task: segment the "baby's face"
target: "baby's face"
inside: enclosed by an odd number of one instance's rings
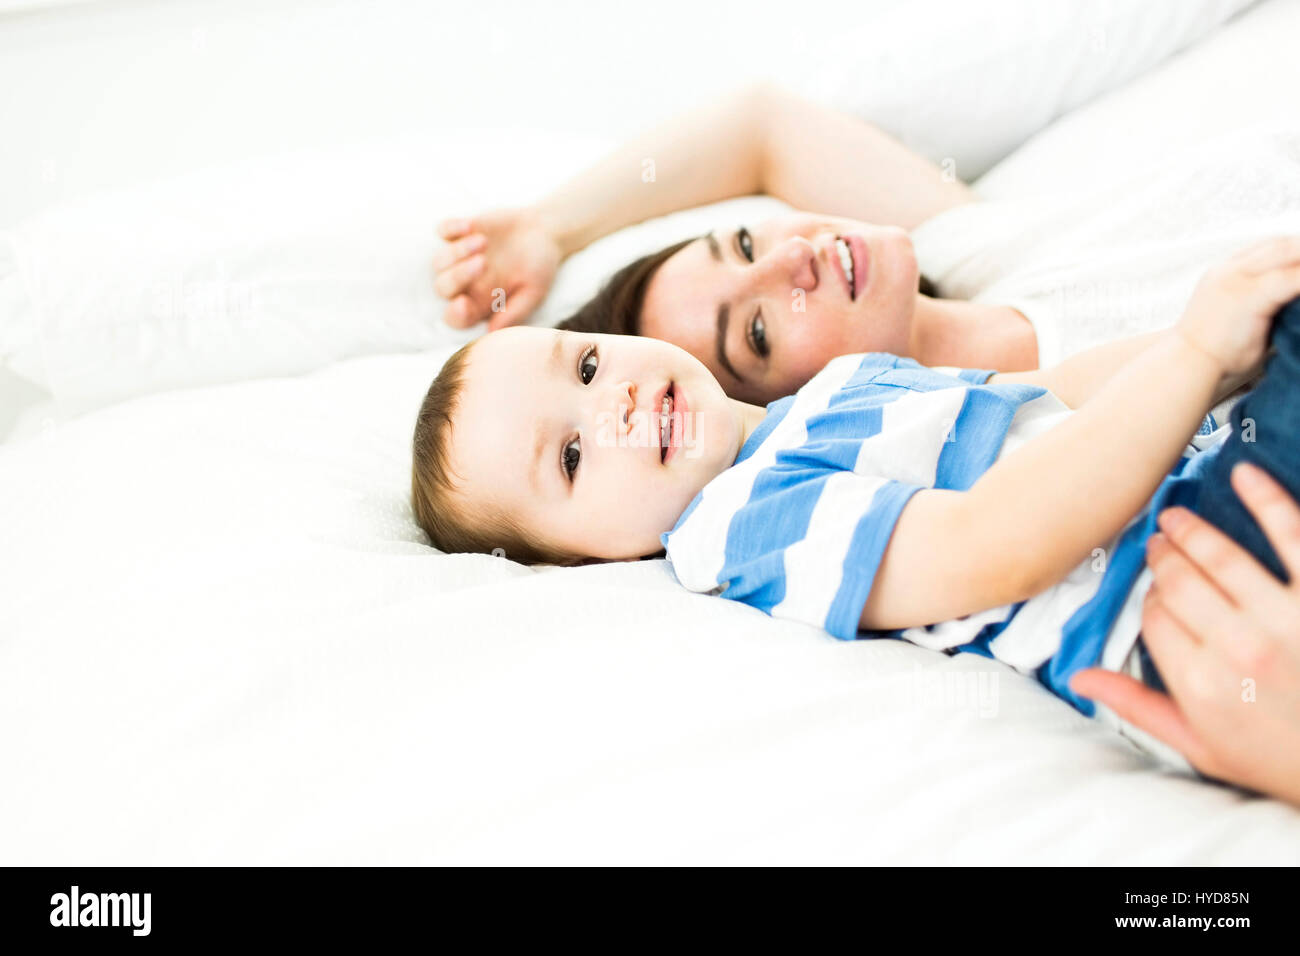
[[[484,504],[502,510],[537,538],[568,554],[612,560],[635,558],[661,551],[659,535],[669,530],[704,485],[734,463],[744,434],[740,407],[727,398],[714,376],[692,355],[668,342],[642,337],[586,334],[525,327],[496,331],[476,343],[468,358],[459,404],[453,418],[449,457],[463,498],[472,509]]]

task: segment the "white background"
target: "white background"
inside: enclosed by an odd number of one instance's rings
[[[818,66],[817,41],[833,38],[839,17],[865,18],[890,4],[877,0],[800,5],[672,0],[650,4],[610,4],[564,0],[542,3],[499,0],[453,3],[263,0],[101,0],[88,4],[42,6],[0,16],[0,139],[10,142],[0,155],[0,229],[60,199],[198,168],[291,149],[322,147],[454,127],[523,125],[619,137],[758,76],[780,79]]]

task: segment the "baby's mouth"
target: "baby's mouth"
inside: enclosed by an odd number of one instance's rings
[[[673,386],[671,382],[661,404],[659,424],[661,455],[661,463],[665,463],[671,443],[672,435],[672,414],[674,398]]]

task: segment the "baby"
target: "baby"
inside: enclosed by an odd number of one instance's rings
[[[1206,273],[1176,327],[1101,347],[1047,370],[1003,375],[981,370],[931,369],[888,354],[841,355],[796,393],[762,408],[731,400],[704,366],[681,348],[653,339],[514,328],[489,335],[456,352],[437,376],[420,409],[414,437],[413,504],[417,521],[442,550],[504,553],[516,561],[557,563],[633,559],[665,551],[682,585],[823,628],[837,638],[898,636],[930,648],[984,653],[1031,675],[1090,716],[1095,705],[1070,691],[1069,676],[1090,665],[1127,671],[1158,688],[1161,684],[1139,639],[1141,603],[1148,585],[1144,549],[1159,510],[1176,504],[1198,509],[1282,575],[1276,556],[1227,488],[1227,469],[1242,456],[1262,464],[1294,493],[1300,491],[1300,300],[1277,310],[1300,293],[1300,237],[1256,245]],[[1265,355],[1275,314],[1277,351],[1260,386],[1234,407],[1232,426],[1217,427],[1206,411],[1250,376]],[[1180,767],[1186,762],[1130,727],[1137,742]]]

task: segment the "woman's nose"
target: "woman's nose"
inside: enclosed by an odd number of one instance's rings
[[[770,250],[755,263],[753,269],[757,282],[762,285],[776,284],[782,294],[788,295],[792,289],[801,289],[807,294],[817,287],[820,277],[815,248],[809,239],[794,235]]]

